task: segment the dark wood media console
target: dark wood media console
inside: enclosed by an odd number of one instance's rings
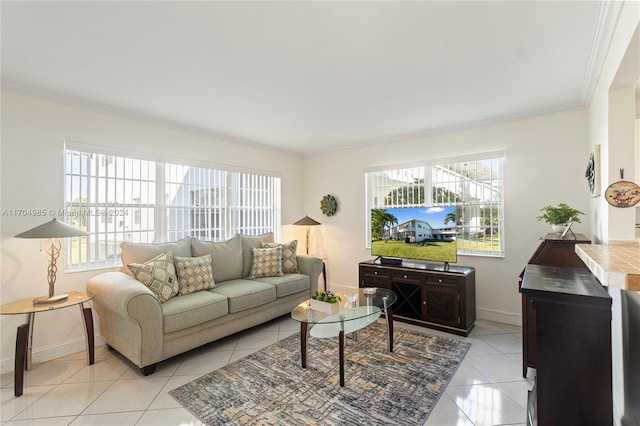
[[[473,327],[476,317],[475,290],[475,269],[471,267],[451,266],[446,270],[443,265],[416,261],[403,261],[401,265],[383,265],[370,260],[359,263],[359,287],[375,287],[389,289],[397,294],[398,299],[394,307],[394,319],[405,322],[449,332],[467,337]]]

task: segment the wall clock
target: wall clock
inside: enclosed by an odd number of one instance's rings
[[[328,215],[326,216],[331,216],[335,214],[337,210],[337,202],[334,196],[330,195],[327,195],[322,198],[320,207],[323,214]]]

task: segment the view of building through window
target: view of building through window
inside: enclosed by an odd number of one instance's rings
[[[240,233],[254,235],[273,231],[279,239],[280,219],[280,177],[183,165],[66,149],[65,157],[65,221],[90,233],[89,237],[68,239],[67,268],[75,270],[114,266],[120,264],[120,243],[125,242],[148,243],[174,241],[187,237],[196,237],[205,240],[221,241]]]
[[[411,167],[376,171],[366,173],[367,211],[376,210],[378,217],[387,209],[404,207],[439,206],[455,206],[455,229],[458,253],[492,256],[504,256],[503,231],[503,155],[495,155],[490,158],[473,159]],[[371,217],[367,225],[367,244],[370,244]]]

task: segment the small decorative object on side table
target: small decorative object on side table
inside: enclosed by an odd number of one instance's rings
[[[542,220],[551,225],[554,232],[561,234],[566,230],[569,223],[573,224],[575,222],[581,223],[579,215],[585,214],[583,212],[564,203],[561,203],[556,206],[547,205],[539,210],[544,213],[536,218],[538,221]]]

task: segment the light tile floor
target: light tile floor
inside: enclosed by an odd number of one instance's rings
[[[160,363],[154,374],[146,377],[118,354],[101,346],[96,348],[96,363],[90,367],[86,365],[84,352],[39,364],[25,374],[25,387],[23,397],[13,397],[13,372],[0,376],[0,425],[83,425],[139,425],[186,425],[201,426],[200,422],[168,395],[168,391],[177,387],[299,331],[299,324],[285,316],[266,324],[213,343]],[[523,379],[521,373],[522,348],[520,327],[494,322],[479,320],[468,339],[395,321],[395,327],[405,327],[473,342],[470,350],[428,419],[425,425],[525,425],[527,391],[533,386],[532,381]]]

